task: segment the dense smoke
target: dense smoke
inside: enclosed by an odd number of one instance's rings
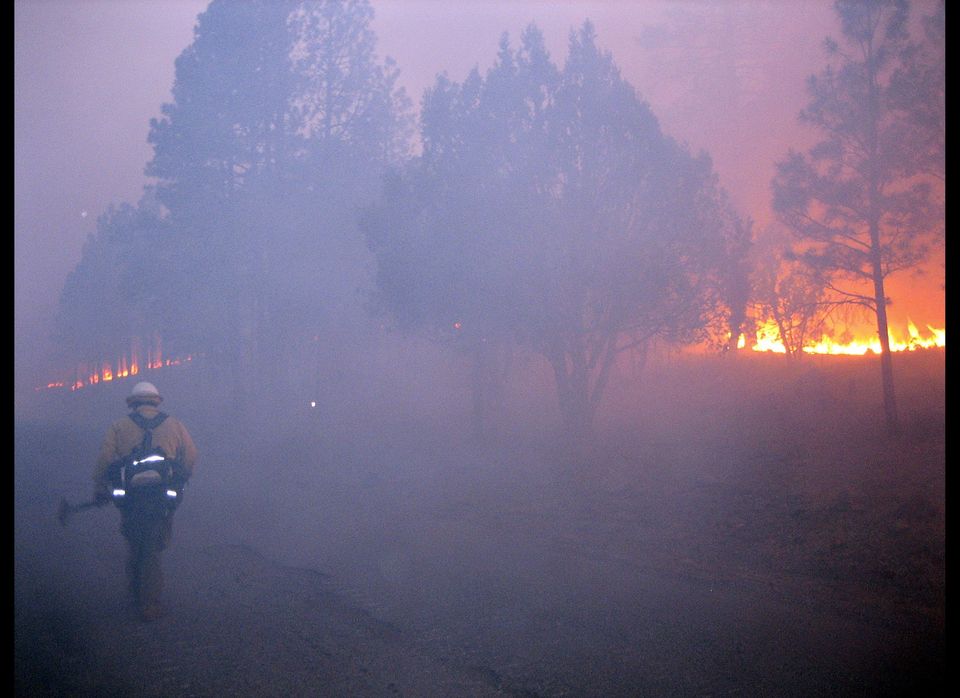
[[[887,308],[883,282],[936,266],[943,233],[941,148],[942,4],[917,3],[907,24],[902,3],[884,5],[886,68],[875,79],[887,109],[874,162],[893,163],[880,193],[846,173],[845,138],[799,132],[796,111],[806,103],[805,124],[834,123],[822,104],[859,104],[858,64],[849,52],[821,52],[823,34],[856,44],[860,15],[882,5],[841,2],[816,16],[811,40],[796,8],[777,7],[785,43],[802,35],[818,59],[793,82],[754,54],[770,48],[749,29],[754,12],[770,20],[767,4],[642,4],[626,36],[620,3],[592,5],[557,31],[554,17],[517,18],[514,3],[464,4],[456,16],[498,28],[467,66],[435,36],[449,62],[405,77],[427,15],[446,16],[438,3],[213,1],[198,9],[193,33],[173,64],[172,89],[148,123],[144,186],[84,215],[86,239],[52,301],[35,301],[29,248],[18,238],[15,469],[15,676],[18,694],[233,695],[817,695],[936,690],[944,676],[944,345],[878,356],[829,356],[804,351],[816,340],[852,341],[856,324],[874,333]],[[136,623],[124,603],[123,545],[114,508],[87,508],[61,527],[56,504],[88,501],[98,446],[134,383],[152,381],[201,450],[164,559],[169,617],[150,627]],[[785,115],[774,143],[727,138],[772,117],[759,106],[788,89],[807,98]],[[19,3],[18,52],[37,40],[40,14]],[[745,339],[775,327],[783,354],[753,352]],[[802,79],[835,60],[850,83]],[[26,71],[18,73],[18,121],[29,91]],[[857,219],[863,200],[883,203],[882,215]],[[917,325],[942,331],[943,319],[916,316]],[[18,148],[18,182],[25,182],[27,149]],[[701,140],[692,135],[704,122],[716,130]]]

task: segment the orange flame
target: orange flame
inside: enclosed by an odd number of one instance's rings
[[[104,361],[93,364],[93,368],[88,364],[78,364],[73,381],[57,380],[36,388],[36,390],[43,390],[69,387],[72,392],[88,386],[138,375],[143,364],[147,369],[158,369],[171,366],[176,366],[193,360],[194,356],[163,358],[159,335],[154,335],[152,345],[146,350],[146,361],[141,364],[141,345],[139,339],[132,340],[129,353],[123,353],[114,362]]]
[[[864,355],[869,352],[880,354],[882,350],[879,338],[857,339],[847,342],[839,342],[825,335],[817,341],[808,344],[801,349],[804,353],[826,355]],[[906,338],[899,339],[890,332],[889,337],[891,351],[896,352],[945,347],[945,329],[926,325],[931,336],[924,337],[913,322],[908,319]],[[778,353],[786,353],[786,349],[775,322],[771,320],[758,327],[756,331],[756,340],[752,347],[752,351],[766,351]],[[743,348],[747,343],[742,335],[737,346]]]

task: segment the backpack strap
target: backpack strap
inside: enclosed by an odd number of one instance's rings
[[[168,416],[166,413],[160,412],[152,418],[147,418],[135,411],[129,414],[130,419],[139,427],[144,431],[143,440],[140,447],[143,454],[152,449],[152,430],[156,428],[166,420]]]
[[[134,410],[128,416],[143,432],[142,442],[129,455],[112,465],[112,477],[119,488],[119,494],[115,491],[114,502],[121,508],[143,496],[155,497],[159,495],[172,511],[180,502],[185,479],[180,477],[177,470],[179,464],[168,458],[162,448],[152,450],[152,430],[158,427],[167,419],[168,415],[162,412],[148,419]],[[166,462],[161,467],[155,467],[151,455],[161,455]],[[147,472],[152,470],[159,473],[159,482]],[[139,494],[127,493],[128,483]],[[137,485],[137,479],[145,475],[147,480]]]

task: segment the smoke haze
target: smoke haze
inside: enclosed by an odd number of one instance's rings
[[[409,147],[426,158],[379,175],[403,121],[372,118],[340,143],[291,139],[277,146],[274,121],[259,142],[229,121],[229,178],[245,196],[217,198],[216,114],[258,121],[280,81],[264,74],[276,64],[228,60],[193,39],[196,19],[210,7],[258,7],[269,20],[276,3],[19,0],[15,3],[15,677],[18,695],[499,695],[538,696],[927,694],[938,690],[944,676],[945,350],[895,354],[901,433],[885,432],[877,356],[785,356],[723,348],[683,351],[675,341],[727,329],[717,309],[743,228],[734,208],[762,232],[774,223],[770,185],[778,159],[815,141],[797,123],[807,77],[824,67],[823,38],[840,33],[832,2],[646,0],[639,2],[380,0],[372,3],[377,58],[392,57],[414,112],[426,107]],[[167,410],[187,425],[201,453],[164,557],[169,617],[150,627],[133,621],[123,595],[124,551],[114,507],[86,510],[61,527],[54,518],[58,501],[85,501],[100,440],[139,379],[157,384]],[[562,82],[555,103],[569,105],[602,84],[610,110],[556,110],[556,120],[504,120],[497,92],[499,37],[508,32],[517,63],[549,84],[550,68],[524,30],[534,22],[556,69],[575,54],[598,80]],[[936,257],[923,277],[905,275],[889,289],[892,324],[944,327],[943,267]],[[575,353],[622,315],[629,349],[615,355],[616,340]],[[301,130],[323,131],[323,104],[298,101]],[[593,138],[542,151],[534,137],[558,124],[552,145],[581,130]],[[164,253],[114,278],[111,269],[151,248]],[[232,81],[253,76],[257,99],[231,98]],[[592,55],[586,19],[620,74]],[[233,41],[235,25],[212,13],[206,18]],[[163,196],[180,217],[173,223],[156,214]],[[534,146],[511,150],[530,123]],[[211,65],[220,69],[213,87],[196,76]],[[176,110],[169,110],[175,75],[183,80]],[[588,330],[569,320],[581,299]],[[538,187],[510,177],[515,163]],[[601,244],[579,234],[596,222]],[[916,2],[914,15],[929,14],[935,3]],[[143,174],[158,151],[158,178]],[[150,335],[164,321],[173,336]]]
[[[515,41],[530,22],[538,23],[554,61],[565,60],[569,32],[588,18],[596,25],[600,46],[610,51],[625,77],[649,103],[667,133],[711,154],[723,185],[760,230],[771,220],[769,184],[774,162],[790,148],[803,148],[811,136],[796,125],[796,116],[805,101],[804,80],[823,64],[822,39],[838,33],[831,2],[613,2],[487,2],[391,1],[373,2],[379,55],[394,57],[401,72],[400,81],[416,105],[439,72],[461,81],[475,65],[483,71],[491,64],[500,35],[507,31]],[[15,3],[15,347],[18,404],[54,370],[47,345],[52,316],[66,276],[79,260],[82,243],[96,228],[96,220],[110,204],[137,203],[147,180],[142,171],[152,152],[146,140],[149,121],[170,98],[175,57],[191,42],[194,22],[207,3],[188,0],[137,2],[51,0]],[[943,261],[935,259],[925,275],[891,278],[892,319],[903,327],[909,318],[920,327],[944,325]],[[913,3],[914,17],[929,13],[931,2]]]

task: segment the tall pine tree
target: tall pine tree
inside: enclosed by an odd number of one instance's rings
[[[909,7],[906,0],[838,0],[835,5],[843,41],[827,40],[828,66],[808,81],[810,101],[799,117],[802,123],[813,126],[822,138],[805,154],[791,151],[778,165],[773,183],[775,208],[783,222],[798,236],[805,262],[828,280],[830,290],[846,301],[862,305],[875,313],[881,348],[881,368],[885,420],[889,433],[899,430],[889,338],[886,281],[891,274],[917,266],[926,258],[930,244],[942,230],[936,183],[929,176],[929,159],[918,157],[913,146],[922,141],[942,139],[941,126],[934,121],[925,126],[918,120],[914,109],[902,99],[898,78],[909,57],[917,55],[908,33]],[[943,88],[931,79],[928,89]],[[933,94],[924,94],[922,100],[935,98]]]

